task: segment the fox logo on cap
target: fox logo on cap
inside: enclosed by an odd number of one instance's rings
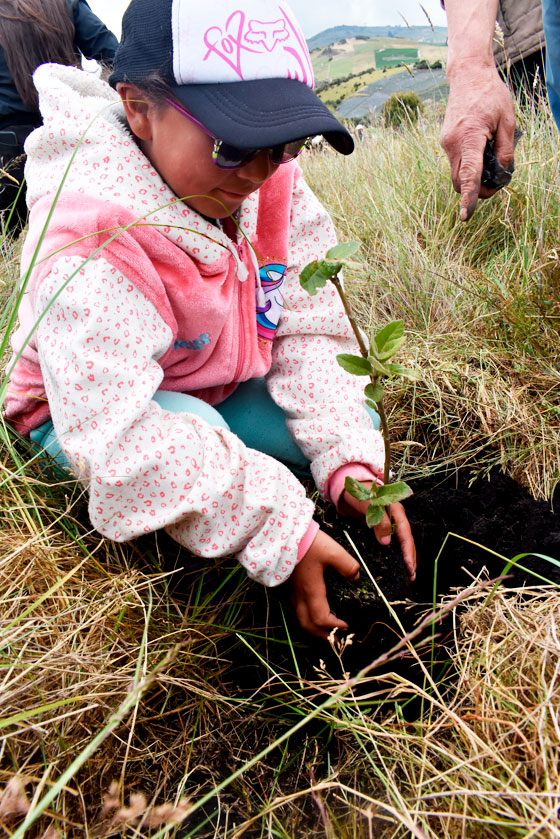
[[[289,39],[289,33],[283,20],[279,20],[272,22],[266,22],[250,20],[248,30],[245,35],[245,40],[250,43],[255,44],[262,43],[267,51],[272,51],[277,42],[281,42]]]

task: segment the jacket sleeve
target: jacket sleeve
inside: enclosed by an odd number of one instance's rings
[[[299,274],[308,263],[323,256],[336,242],[332,221],[301,176],[295,185],[292,212],[289,262],[284,289],[284,306],[273,346],[273,362],[267,381],[272,396],[287,414],[287,424],[291,434],[311,463],[312,474],[321,493],[336,501],[329,493],[329,482],[339,468],[352,464],[358,464],[376,478],[382,478],[384,457],[383,436],[375,429],[364,403],[364,379],[347,374],[335,359],[338,353],[359,354],[359,348],[335,287],[329,283],[313,297],[300,287]]]
[[[278,461],[245,447],[237,437],[224,428],[214,428],[193,414],[165,412],[152,398],[164,375],[158,361],[169,347],[172,331],[149,300],[108,262],[100,257],[83,265],[80,257],[68,255],[56,261],[36,292],[35,313],[43,315],[36,326],[35,337],[52,419],[59,442],[77,476],[89,491],[89,512],[93,527],[109,538],[120,542],[163,527],[190,551],[207,558],[236,554],[251,578],[272,586],[286,580],[297,561],[298,546],[310,526],[314,507],[300,483]]]
[[[111,63],[114,57],[118,44],[118,39],[93,12],[85,0],[72,0],[72,14],[75,30],[75,45],[86,58]]]

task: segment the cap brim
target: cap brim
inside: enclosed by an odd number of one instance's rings
[[[323,135],[335,150],[343,154],[350,154],[354,148],[352,136],[306,84],[293,79],[276,78],[215,84],[197,84],[172,87],[173,94],[193,116],[218,138],[240,148],[266,148],[305,137]]]

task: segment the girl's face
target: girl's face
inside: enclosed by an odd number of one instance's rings
[[[145,95],[136,87],[127,83],[118,83],[117,89],[123,101],[130,128],[139,139],[142,150],[163,179],[178,197],[196,211],[210,218],[224,218],[236,211],[246,197],[258,189],[273,174],[277,167],[270,159],[268,152],[264,150],[242,168],[234,170],[222,170],[212,162],[213,140],[196,125],[174,108],[166,104],[157,106],[147,100]]]

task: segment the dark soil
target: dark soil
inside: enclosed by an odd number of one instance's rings
[[[560,519],[549,503],[537,501],[514,480],[496,471],[472,481],[472,476],[465,470],[444,476],[438,475],[409,482],[415,494],[404,503],[417,545],[418,565],[416,582],[410,584],[396,539],[390,547],[380,546],[372,531],[359,521],[339,517],[331,505],[319,510],[322,527],[352,553],[353,544],[406,631],[411,630],[433,604],[434,584],[438,596],[469,586],[475,578],[494,579],[503,575],[505,564],[514,557],[527,553],[509,573],[502,585],[516,586],[543,582],[537,575],[560,586]],[[274,669],[286,673],[294,673],[293,652],[285,641],[285,617],[301,675],[317,680],[315,668],[323,658],[330,675],[340,676],[341,666],[333,656],[327,643],[310,636],[299,627],[290,603],[289,585],[265,590],[255,585],[254,601],[243,604],[237,628],[249,634],[263,659]],[[344,667],[353,675],[395,645],[403,634],[363,569],[359,583],[346,582],[334,572],[327,579],[329,602],[333,611],[347,622],[355,638],[344,654]],[[240,661],[227,650],[224,657],[229,661],[228,676],[241,692],[255,690],[269,678],[271,672],[249,652]],[[440,647],[444,648],[449,626],[441,621],[435,629]],[[221,602],[237,596],[226,587],[220,593]],[[259,649],[258,637],[268,637]],[[211,587],[217,582],[211,573],[209,582]],[[405,660],[402,670],[410,677]],[[556,565],[536,554],[556,560]]]
[[[415,494],[404,503],[417,546],[418,561],[417,580],[410,584],[396,539],[390,547],[379,546],[372,531],[361,523],[339,517],[333,507],[324,510],[322,526],[352,553],[349,537],[406,629],[410,630],[433,603],[434,578],[438,596],[467,587],[475,578],[492,579],[502,576],[507,561],[524,553],[532,555],[519,559],[519,564],[511,569],[502,584],[510,586],[531,585],[543,582],[537,575],[560,586],[560,519],[548,503],[536,501],[529,493],[512,479],[498,472],[471,482],[472,475],[465,471],[444,476],[434,476],[409,482]],[[358,583],[348,583],[333,573],[328,579],[329,602],[333,611],[347,622],[355,636],[352,646],[344,653],[344,665],[351,673],[355,673],[398,643],[401,632],[364,570]],[[329,651],[326,642],[310,640],[293,619],[290,629],[305,659],[313,666],[321,657],[328,661]],[[272,592],[269,620],[274,619],[274,603],[277,598],[286,608],[289,592]],[[448,627],[441,624],[435,629],[443,645]],[[556,560],[556,565],[536,554]]]
[[[503,572],[506,561],[522,553],[541,554],[560,561],[560,519],[546,502],[537,502],[515,481],[500,473],[494,473],[488,478],[480,478],[469,487],[469,474],[454,474],[446,478],[439,476],[421,479],[409,484],[415,492],[405,505],[416,543],[418,558],[417,579],[413,584],[409,583],[396,540],[390,548],[381,548],[366,526],[351,525],[350,537],[389,601],[409,600],[418,603],[432,603],[435,573],[437,593],[442,594],[456,588],[465,588],[486,567],[490,578],[499,577]],[[357,614],[361,597],[354,594],[352,585],[336,583],[331,597],[338,604],[335,612],[352,624],[352,629],[360,639],[365,639],[372,631],[366,614]],[[532,555],[519,560],[526,570],[517,567],[508,572],[508,585],[538,582],[535,573],[560,585],[560,568],[544,559]],[[348,522],[339,518],[329,509],[325,521],[332,536],[348,547]],[[363,581],[368,576],[362,572]]]

